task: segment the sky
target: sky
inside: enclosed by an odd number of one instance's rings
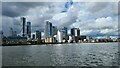
[[[73,28],[79,28],[80,30],[80,34],[82,35],[99,36],[111,35],[112,36],[118,35],[118,14],[119,16],[118,7],[118,3],[116,2],[74,2],[71,1],[67,2],[3,2],[2,5],[2,26],[0,26],[2,29],[5,35],[8,36],[10,35],[10,27],[11,27],[15,30],[13,31],[17,31],[18,35],[20,33],[21,29],[20,17],[26,17],[28,22],[29,20],[32,24],[32,32],[39,30],[43,32],[45,28],[45,21],[47,20],[51,21],[53,25],[59,27],[57,28],[66,27],[69,29],[68,33],[70,33],[70,29]]]

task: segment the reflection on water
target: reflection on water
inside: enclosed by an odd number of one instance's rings
[[[60,44],[44,45],[40,45],[24,46],[4,46],[3,49],[3,65],[6,66],[87,66],[95,66],[99,65],[110,66],[114,66],[118,65],[118,61],[117,63],[118,57],[118,44],[116,43],[82,43],[78,44]]]

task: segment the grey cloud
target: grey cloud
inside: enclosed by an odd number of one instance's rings
[[[91,12],[97,12],[102,10],[106,8],[109,4],[109,2],[89,2],[91,3],[86,3],[87,9]]]
[[[26,15],[27,11],[31,8],[34,8],[38,6],[42,6],[46,4],[46,5],[51,3],[37,2],[3,2],[2,5],[2,15],[10,17],[16,17],[20,16],[24,15],[22,16]]]
[[[82,10],[84,10],[91,13],[93,15],[90,17],[94,18],[103,17],[111,16],[115,16],[118,15],[118,11],[117,13],[118,9],[117,10],[118,6],[117,7],[118,3],[116,2],[89,2],[87,3],[83,3],[82,7],[84,7],[84,9]]]
[[[5,35],[6,36],[10,35],[10,27],[12,27],[13,22],[12,18],[4,16],[2,16],[2,23],[3,21],[2,25],[2,29]]]
[[[0,15],[2,15],[2,3],[0,1]]]
[[[2,31],[2,12],[1,9],[2,11],[1,5],[2,5],[0,1],[0,31]]]
[[[102,23],[105,26],[99,25],[102,24],[100,23],[105,21],[102,21],[98,23],[95,22],[95,20],[103,17],[104,18],[111,16],[110,17],[114,18],[115,13],[113,9],[117,6],[113,4],[115,3],[107,3],[109,2],[102,3],[104,2],[98,3],[99,2],[91,3],[74,3],[68,10],[68,11],[63,14],[61,12],[64,8],[64,3],[60,2],[56,3],[48,2],[44,3],[46,2],[40,3],[42,2],[35,3],[37,2],[32,3],[34,2],[21,2],[19,3],[3,3],[3,10],[1,11],[5,11],[3,13],[4,18],[5,18],[9,21],[5,21],[4,25],[4,30],[8,30],[5,27],[8,22],[11,22],[9,23],[14,25],[13,26],[18,33],[19,33],[20,29],[19,27],[20,21],[20,17],[23,16],[27,18],[27,22],[28,21],[32,22],[32,32],[36,31],[34,30],[39,30],[44,31],[45,25],[45,20],[50,20],[55,26],[60,27],[64,26],[69,28],[74,27],[80,28],[83,33],[87,35],[104,35],[106,34],[101,32],[103,31],[103,32],[107,29],[111,30],[117,29],[114,27],[118,24],[115,24],[114,19],[112,22]],[[57,20],[58,19],[54,20],[56,19],[53,20],[53,18],[56,14],[57,15],[59,16],[55,18],[57,18],[61,16],[61,18]],[[109,34],[113,34],[115,33],[111,33]],[[63,15],[65,14],[66,16]],[[12,17],[12,22],[11,20]],[[10,20],[9,18],[10,16]]]
[[[9,24],[13,27],[15,28],[15,32],[16,30],[19,35],[21,29],[20,24],[21,24],[20,21],[20,17],[23,16],[27,18],[27,22],[28,21],[32,22],[32,32],[33,32],[37,30],[44,31],[45,22],[43,21],[51,19],[54,14],[59,12],[62,10],[55,10],[57,9],[57,5],[56,7],[57,4],[59,9],[61,6],[58,5],[61,4],[62,3],[55,3],[53,4],[52,2],[48,3],[50,2],[45,2],[41,3],[43,2],[37,2],[39,3],[35,2],[33,3],[29,2],[25,3],[27,2],[22,2],[18,3],[20,2],[15,3],[11,2],[13,3],[4,3],[3,6],[4,7],[2,11],[4,11],[3,14],[4,18],[3,16],[3,20],[7,20],[2,22],[6,22],[1,26],[3,26],[5,33],[5,34],[9,34],[9,30],[6,30],[10,28],[5,28],[5,24],[8,22],[10,22]],[[12,21],[8,21],[11,20],[12,17]],[[42,16],[42,17],[39,16],[43,15]]]
[[[120,0],[118,3],[118,15],[120,15]]]

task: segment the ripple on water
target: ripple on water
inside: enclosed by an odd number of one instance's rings
[[[117,62],[119,58],[118,59],[118,55],[120,55],[120,52],[117,51],[118,47],[117,49],[118,46],[110,46],[114,44],[105,44],[107,43],[100,44],[96,44],[90,43],[92,44],[78,44],[72,45],[74,44],[69,45],[65,44],[63,44],[67,46],[61,46],[63,45],[59,46],[55,45],[56,46],[39,46],[39,49],[34,49],[37,47],[35,46],[30,48],[26,47],[22,47],[22,46],[18,48],[14,47],[8,48],[10,47],[4,47],[4,52],[5,52],[4,56],[6,57],[3,57],[4,61],[4,65],[9,65],[7,66],[12,65],[37,65],[37,66],[41,65],[45,64],[43,65],[60,66],[88,66],[105,65],[117,65],[118,62]]]

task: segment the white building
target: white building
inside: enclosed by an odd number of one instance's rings
[[[73,40],[71,35],[70,37],[69,35],[69,39],[68,42],[71,42]]]
[[[58,43],[62,43],[63,41],[62,31],[58,30],[57,33],[57,39]]]

